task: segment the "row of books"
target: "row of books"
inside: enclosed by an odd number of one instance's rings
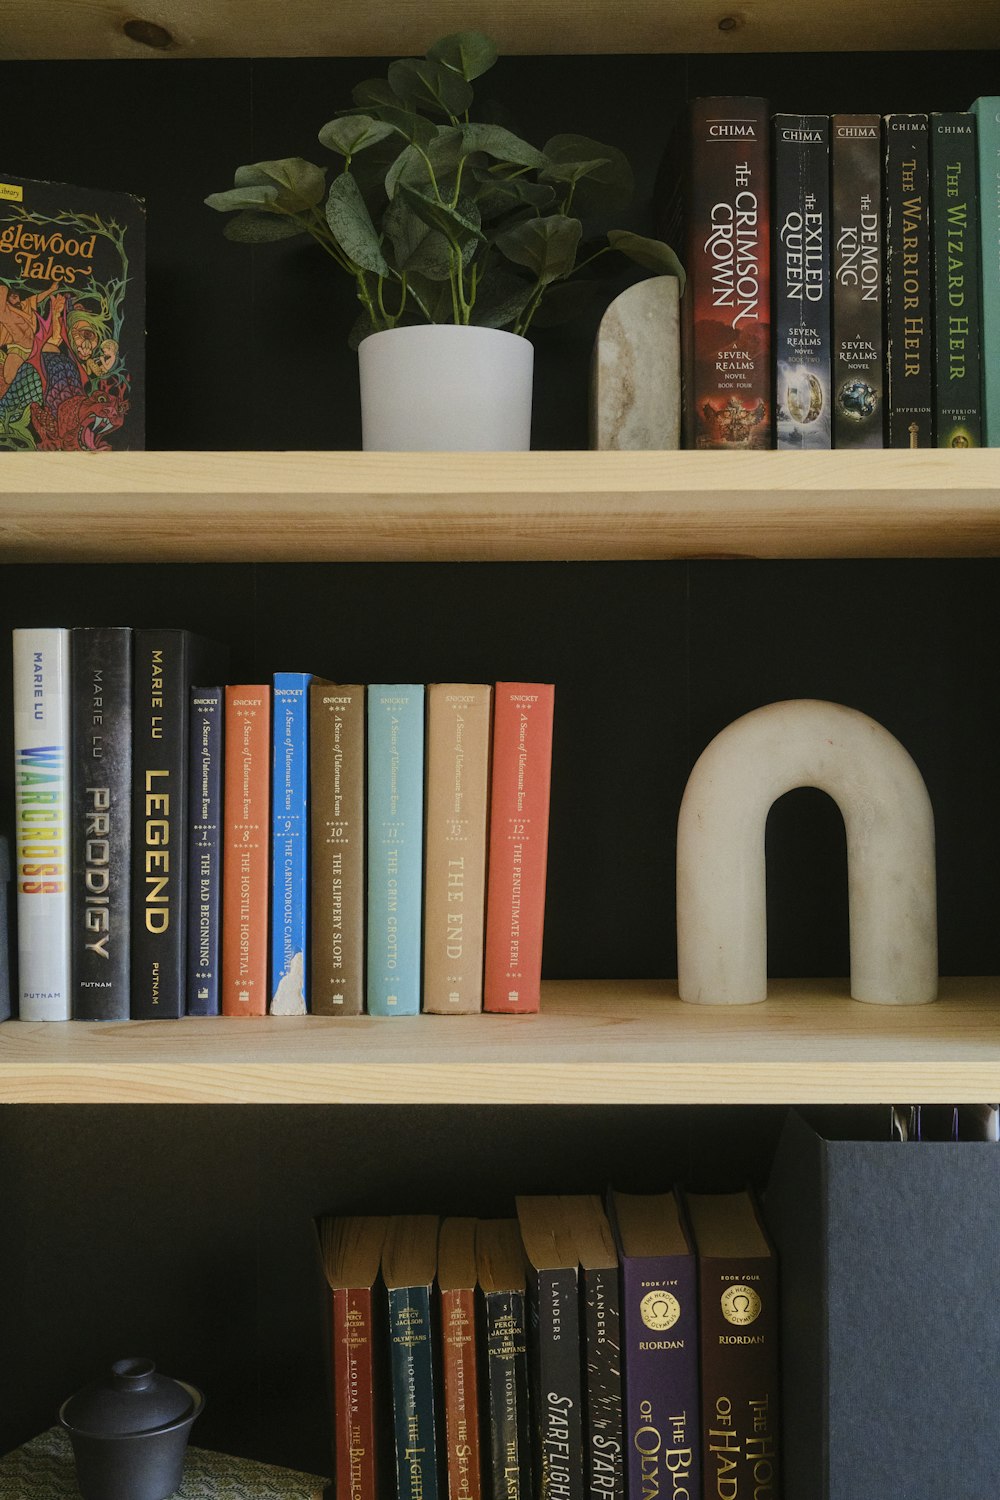
[[[873,114],[771,114],[766,100],[750,96],[698,99],[692,104],[687,183],[671,228],[686,240],[685,445],[692,448],[830,449],[999,446],[1000,432],[1000,97],[977,99],[969,112]]]
[[[175,1018],[183,1015],[356,1014],[538,1010],[540,988],[554,694],[548,683],[340,685],[301,673],[276,673],[274,682],[225,686],[226,650],[188,631],[99,627],[14,630],[14,752],[19,1015],[29,1020]]]
[[[394,1492],[392,1483],[380,1483],[380,1464],[394,1473],[396,1500],[519,1500],[582,1500],[585,1495],[646,1500],[650,1497],[747,1496],[773,1500],[779,1491],[777,1263],[750,1194],[633,1195],[611,1192],[606,1210],[597,1196],[519,1197],[516,1218],[492,1220],[414,1216],[323,1219],[318,1227],[331,1308],[331,1356],[336,1493],[366,1500]]]

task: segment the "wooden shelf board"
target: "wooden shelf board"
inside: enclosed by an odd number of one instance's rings
[[[841,981],[772,981],[770,998],[758,1007],[699,1007],[680,1003],[672,981],[551,981],[544,986],[542,1012],[534,1017],[301,1018],[211,1019],[113,1024],[7,1022],[0,1029],[0,1103],[565,1103],[796,1103],[971,1102],[1000,1098],[1000,979],[943,980],[941,1001],[921,1007],[879,1007],[851,1001]]]
[[[828,6],[806,10],[795,0],[683,0],[512,0],[499,7],[487,0],[426,0],[419,6],[388,3],[374,6],[361,0],[287,0],[279,7],[267,0],[157,0],[157,4],[123,9],[117,0],[6,0],[0,40],[0,59],[288,56],[396,56],[422,53],[436,37],[476,26],[494,37],[502,53],[734,53],[803,51],[980,49],[1000,46],[1000,16],[992,3],[955,6],[936,0],[883,0],[856,13]],[[168,35],[151,38],[158,46],[131,39],[123,27],[136,19],[150,21]]]
[[[1000,457],[992,450],[927,450],[911,453],[578,453],[476,454],[236,453],[7,454],[0,468],[0,560],[7,562],[581,560],[716,557],[899,557],[1000,555]]]

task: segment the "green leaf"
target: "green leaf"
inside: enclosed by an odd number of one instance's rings
[[[497,248],[510,260],[531,270],[543,286],[569,275],[574,267],[577,249],[582,235],[582,225],[578,219],[556,214],[522,221],[500,232],[496,238]]]
[[[432,281],[414,273],[409,279],[411,289],[420,300],[424,311],[415,308],[415,312],[419,312],[420,321],[434,323],[453,323],[455,319],[454,307],[450,282],[446,281]]]
[[[510,131],[500,126],[481,123],[469,123],[461,127],[467,152],[480,151],[497,160],[540,170],[547,166],[548,160],[545,155]]]
[[[533,283],[502,269],[489,270],[477,287],[472,320],[477,326],[503,328],[513,323],[525,309],[535,290]]]
[[[357,183],[349,173],[343,173],[333,181],[326,205],[327,221],[338,243],[350,260],[363,269],[384,276],[391,273],[382,251],[379,238]]]
[[[539,215],[553,208],[556,200],[555,188],[548,184],[539,184],[522,177],[509,178],[495,177],[487,172],[476,170],[473,174],[473,181],[477,184],[474,195],[483,223],[492,222],[508,214],[518,214]]]
[[[373,103],[365,107],[338,112],[340,117],[349,118],[361,115],[378,120],[389,125],[395,133],[410,141],[416,141],[425,144],[433,138],[437,128],[433,122],[409,109],[392,94],[392,102],[384,104]]]
[[[397,192],[405,204],[426,224],[441,231],[452,245],[466,253],[466,243],[471,236],[474,243],[483,240],[479,212],[474,202],[468,198],[460,198],[456,209],[440,204],[426,197],[403,182],[399,182]]]
[[[363,307],[361,312],[352,327],[348,336],[348,344],[351,349],[356,351],[363,339],[372,333],[378,331],[372,320],[367,308]]]
[[[450,35],[434,43],[427,51],[426,55],[428,59],[439,63],[461,75],[468,82],[482,75],[495,64],[498,54],[495,44],[484,34],[473,30]]]
[[[328,149],[349,158],[393,134],[395,129],[390,123],[376,119],[369,115],[361,114],[336,118],[328,123],[319,131],[319,142]]]
[[[225,224],[223,232],[225,237],[231,241],[254,244],[282,240],[307,233],[300,220],[293,217],[280,214],[247,210],[238,214]]]
[[[385,186],[388,197],[393,197],[399,183],[403,182],[420,192],[427,190],[433,194],[431,172],[441,197],[449,196],[454,186],[458,166],[464,155],[463,133],[460,129],[438,127],[431,141],[424,146],[411,146],[402,152],[386,175]]]
[[[281,212],[277,208],[278,189],[272,186],[267,187],[258,186],[236,188],[209,195],[204,201],[206,205],[220,212],[247,210],[266,211],[274,205],[274,212]]]
[[[361,82],[352,89],[352,97],[356,105],[363,107],[388,105],[398,107],[400,98],[395,94],[387,80],[380,78],[372,78]]]
[[[432,227],[416,216],[400,194],[387,205],[383,221],[385,231],[391,243],[396,267],[401,272],[405,271],[408,276],[415,272],[434,282],[447,281],[451,276],[452,256],[449,241],[441,231]]]
[[[584,213],[607,212],[623,208],[630,202],[634,191],[634,179],[628,160],[620,150],[585,137],[573,135],[559,135],[550,139],[543,148],[549,163],[540,174],[540,180],[575,184],[573,211]]]
[[[318,206],[322,201],[326,191],[325,171],[311,162],[296,157],[272,161],[266,161],[238,168],[234,177],[235,187],[275,185],[279,190],[277,199],[279,206],[292,211]]]
[[[685,271],[674,251],[666,243],[623,230],[610,230],[607,235],[610,245],[644,268],[657,274],[677,277],[680,283],[680,293],[683,294],[685,283]]]
[[[461,75],[450,68],[431,60],[405,59],[390,64],[388,75],[392,89],[399,97],[416,108],[421,108],[450,117],[460,116],[468,110],[473,100],[473,90]]]

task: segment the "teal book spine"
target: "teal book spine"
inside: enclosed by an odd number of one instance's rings
[[[1000,446],[1000,95],[978,98],[971,108],[978,125],[978,176],[981,247],[983,407],[982,412],[984,446]]]
[[[269,1010],[271,1014],[304,1014],[308,1010],[307,981],[308,968],[307,929],[309,906],[308,873],[308,690],[313,674],[294,672],[273,674],[272,761],[271,942],[271,992]]]
[[[370,1015],[415,1015],[420,1011],[424,764],[424,687],[420,685],[372,685],[368,692],[368,823],[367,1002]]]
[[[390,1357],[395,1457],[398,1500],[439,1500],[439,1482],[435,1409],[434,1349],[432,1339],[431,1287],[426,1286],[389,1288],[388,1294]]]

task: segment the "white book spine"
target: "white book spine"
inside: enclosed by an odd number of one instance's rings
[[[71,812],[69,774],[69,631],[59,628],[26,628],[13,631],[14,764],[20,1019],[33,1021],[66,1020],[71,1016],[70,965],[69,825]]]

